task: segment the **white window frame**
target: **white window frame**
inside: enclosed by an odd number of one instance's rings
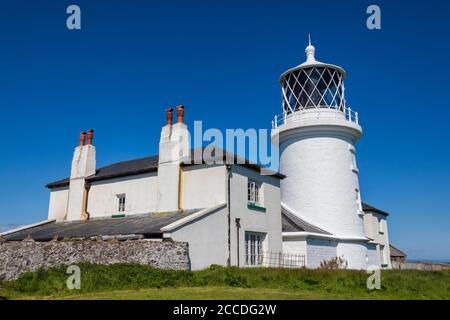
[[[351,154],[352,160],[351,169],[354,173],[358,174],[359,172],[359,170],[357,166],[356,159],[356,151],[354,146],[350,144],[348,146]]]
[[[362,207],[362,203],[360,191],[357,187],[355,190],[355,199],[357,203],[358,211],[358,215],[362,217],[364,216],[364,212]]]
[[[244,248],[245,258],[245,265],[251,267],[263,266],[263,257],[266,234],[257,232],[245,231],[245,244]]]
[[[116,197],[117,204],[116,206],[117,212],[121,213],[126,211],[126,194],[117,194]]]
[[[383,219],[379,218],[377,218],[378,224],[378,228],[379,234],[384,234],[384,232]]]
[[[385,246],[383,245],[384,246],[380,246],[381,263],[382,266],[388,264],[385,250]]]
[[[247,195],[248,203],[255,204],[253,205],[263,206],[263,200],[262,183],[255,181],[251,179],[248,179],[247,188]]]

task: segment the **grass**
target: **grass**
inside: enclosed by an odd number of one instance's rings
[[[362,271],[344,270],[270,269],[253,268],[243,269],[214,266],[208,269],[194,272],[190,271],[160,270],[148,266],[120,264],[114,265],[96,265],[83,263],[78,265],[81,269],[81,290],[69,290],[66,286],[67,274],[64,266],[45,270],[40,268],[37,272],[23,274],[20,278],[14,281],[5,281],[1,283],[0,295],[8,299],[450,299],[450,271],[434,271],[392,270],[382,271],[381,290],[368,290],[366,286],[368,274]]]

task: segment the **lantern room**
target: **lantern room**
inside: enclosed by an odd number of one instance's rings
[[[315,59],[315,48],[309,40],[309,44],[305,50],[307,60],[302,64],[286,71],[280,76],[280,83],[282,87],[282,103],[283,111],[289,114],[295,111],[314,108],[330,108],[337,109],[341,111],[345,109],[344,83],[345,71],[341,68],[337,66],[320,62]]]

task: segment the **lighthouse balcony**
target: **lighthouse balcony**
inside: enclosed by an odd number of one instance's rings
[[[329,120],[336,124],[340,122],[347,125],[359,127],[359,123],[358,112],[353,111],[350,107],[342,106],[344,107],[338,108],[320,107],[299,109],[293,112],[289,110],[275,116],[272,122],[272,129],[276,129],[285,125],[292,124],[292,125],[306,123],[316,122],[322,120],[326,122]]]

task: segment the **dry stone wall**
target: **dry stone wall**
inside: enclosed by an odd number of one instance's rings
[[[185,270],[190,268],[188,244],[184,242],[168,242],[143,240],[113,241],[78,240],[39,242],[30,241],[10,242],[0,242],[0,280],[10,280],[15,279],[22,273],[36,270],[40,267],[48,268],[60,265],[68,265],[83,262],[98,264],[134,263],[148,265],[163,269],[170,269]]]

